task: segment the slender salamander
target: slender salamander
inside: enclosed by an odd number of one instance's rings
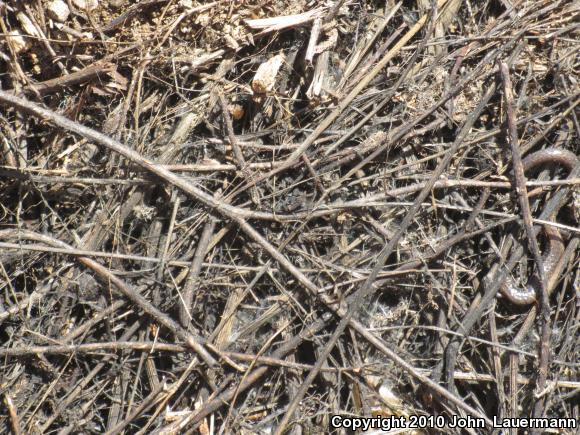
[[[572,152],[565,150],[553,148],[548,148],[531,154],[522,160],[524,172],[545,164],[558,164],[564,167],[571,172],[580,162],[577,156]],[[528,305],[535,302],[541,284],[539,275],[537,270],[534,270],[533,276],[529,279],[527,285],[523,288],[516,285],[512,279],[508,278],[501,287],[502,292],[508,300],[517,305]],[[545,253],[542,258],[546,277],[550,277],[564,251],[564,246],[561,235],[557,228],[549,225],[544,225],[543,229],[548,241],[548,245]],[[553,215],[557,215],[558,209],[556,209]]]

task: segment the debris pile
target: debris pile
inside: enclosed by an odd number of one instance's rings
[[[359,417],[472,417],[489,425],[494,417],[578,418],[579,308],[579,112],[577,3],[561,0],[411,1],[355,2],[351,0],[250,2],[177,0],[53,0],[30,2],[3,0],[0,6],[0,356],[2,361],[0,423],[1,433],[181,433],[300,434],[341,432],[332,416]],[[531,300],[515,303],[526,287]],[[414,433],[433,433],[434,427],[417,427]]]

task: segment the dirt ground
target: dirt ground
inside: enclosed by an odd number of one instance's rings
[[[559,0],[263,0],[259,1],[131,0],[0,0],[0,433],[253,434],[424,434],[551,433],[576,434],[580,425],[580,276],[578,244],[580,240],[579,2]]]

